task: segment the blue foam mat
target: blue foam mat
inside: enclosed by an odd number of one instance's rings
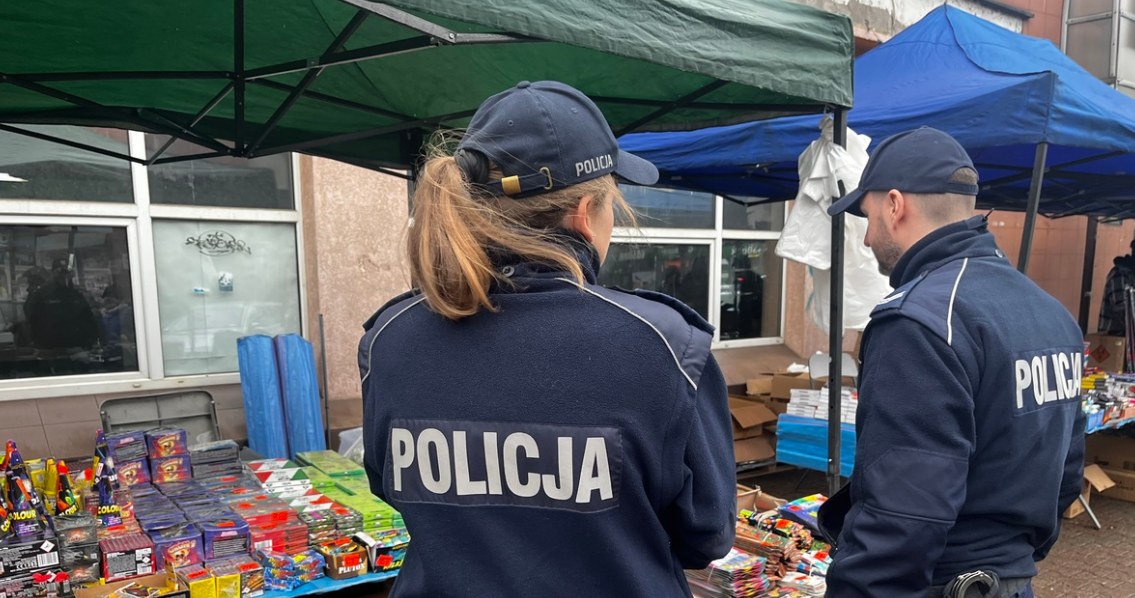
[[[254,335],[238,338],[238,358],[249,447],[264,458],[288,458],[288,451],[285,418],[281,397],[281,390],[272,338],[264,335]]]
[[[828,421],[783,414],[778,417],[776,458],[778,462],[818,471],[827,471]],[[840,471],[844,477],[850,477],[854,465],[856,437],[854,425],[843,423],[841,429]]]
[[[323,450],[327,448],[324,433],[323,418],[312,344],[297,334],[286,334],[275,337],[274,342],[281,389],[281,393],[287,429],[287,442],[291,458],[300,452]]]

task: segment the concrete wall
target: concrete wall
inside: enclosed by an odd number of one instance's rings
[[[357,350],[363,322],[391,298],[409,289],[409,274],[402,256],[404,236],[408,221],[407,183],[401,179],[334,161],[304,156],[301,160],[301,171],[307,277],[309,328],[319,361],[318,315],[324,315],[331,428],[335,430],[357,426],[361,420],[361,391],[357,361]]]
[[[795,0],[799,3],[809,5],[831,12],[849,16],[853,24],[855,36],[861,40],[874,43],[883,42],[943,4],[943,0]],[[1014,31],[1021,32],[1024,22],[1020,17],[975,0],[949,0],[947,3]],[[1003,2],[1022,8],[1026,2]]]

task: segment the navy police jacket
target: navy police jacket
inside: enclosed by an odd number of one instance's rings
[[[930,585],[942,585],[959,574],[979,569],[996,572],[1003,579],[1035,576],[1035,562],[1043,558],[1057,538],[1061,513],[1077,496],[1081,485],[1085,420],[1079,399],[1084,349],[1081,331],[1064,307],[1009,264],[986,229],[983,216],[939,228],[912,247],[900,259],[890,279],[895,290],[876,307],[864,336],[855,466],[850,483],[850,501],[827,580],[830,597],[923,597]]]
[[[367,322],[359,350],[364,406],[365,465],[372,489],[401,512],[412,539],[393,592],[395,597],[510,596],[667,597],[690,596],[682,568],[700,568],[728,553],[734,538],[735,474],[725,383],[710,350],[712,328],[687,306],[660,294],[619,292],[595,286],[598,261],[592,247],[576,239],[564,239],[579,253],[588,283],[580,286],[566,274],[541,265],[502,260],[501,270],[516,284],[495,289],[492,298],[498,309],[451,322],[429,310],[421,295],[409,294],[392,300]]]

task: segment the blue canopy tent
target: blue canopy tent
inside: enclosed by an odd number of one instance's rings
[[[1047,215],[1135,216],[1135,101],[1100,82],[1047,41],[1019,35],[946,4],[855,62],[855,106],[847,116],[847,125],[877,142],[894,133],[928,124],[951,133],[966,147],[978,167],[982,183],[978,206],[1028,212],[1018,268],[1026,271],[1036,216],[1042,207]],[[664,172],[660,184],[714,192],[748,204],[794,199],[798,188],[796,157],[819,135],[817,116],[802,116],[676,133],[641,133],[621,137],[622,148],[651,160]],[[842,296],[842,240],[833,240],[832,296]],[[829,482],[834,490],[832,462],[839,462],[839,425],[829,429]],[[829,422],[839,422],[838,388],[831,389]],[[841,330],[832,328],[830,355],[839,354]],[[1086,260],[1085,284],[1090,284],[1090,260],[1094,259],[1094,243]],[[832,322],[840,321],[838,302],[833,301]],[[1093,243],[1095,218],[1089,218],[1089,243]],[[1086,321],[1086,303],[1081,308],[1081,323]],[[842,130],[837,114],[836,135]],[[839,218],[832,227],[843,229]]]
[[[1135,217],[1135,101],[1097,80],[1047,41],[1017,34],[950,6],[941,6],[887,42],[855,61],[855,106],[849,113],[849,127],[878,141],[894,133],[928,124],[951,133],[968,149],[980,171],[982,183],[979,206],[1029,212],[1019,267],[1026,268],[1035,214]],[[785,118],[688,132],[631,134],[621,138],[621,147],[651,160],[664,170],[663,184],[701,189],[735,197],[761,197],[763,202],[793,199],[797,189],[796,158],[818,134],[816,116]]]

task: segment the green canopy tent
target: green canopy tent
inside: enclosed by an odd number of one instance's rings
[[[798,113],[835,112],[838,143],[852,99],[853,34],[849,19],[787,0],[383,0],[119,0],[41,0],[0,3],[0,129],[150,165],[221,156],[255,157],[284,152],[304,152],[394,173],[391,169],[413,169],[428,131],[463,127],[483,98],[523,80],[555,79],[570,84],[595,99],[618,136],[631,131],[691,129]],[[27,129],[26,124],[66,124],[139,130],[169,136],[169,141],[142,159]],[[842,217],[833,219],[833,297],[842,295]],[[829,478],[838,483],[838,422],[830,435]],[[200,146],[199,152],[168,157],[166,150],[178,139]],[[830,354],[840,354],[842,332],[833,326]],[[837,377],[831,387],[831,406],[838,415],[840,391]],[[842,321],[842,304],[833,300],[831,322]]]
[[[445,0],[203,0],[197,2],[47,0],[0,4],[0,121],[2,130],[24,133],[20,123],[110,126],[165,134],[201,146],[202,152],[186,156],[163,156],[165,148],[137,161],[158,163],[221,155],[252,157],[290,151],[311,153],[370,167],[410,167],[425,130],[463,126],[482,99],[521,80],[555,79],[569,83],[597,100],[616,132],[692,128],[799,112],[815,112],[851,106],[852,33],[849,20],[786,0],[540,0],[503,0],[486,3]]]

